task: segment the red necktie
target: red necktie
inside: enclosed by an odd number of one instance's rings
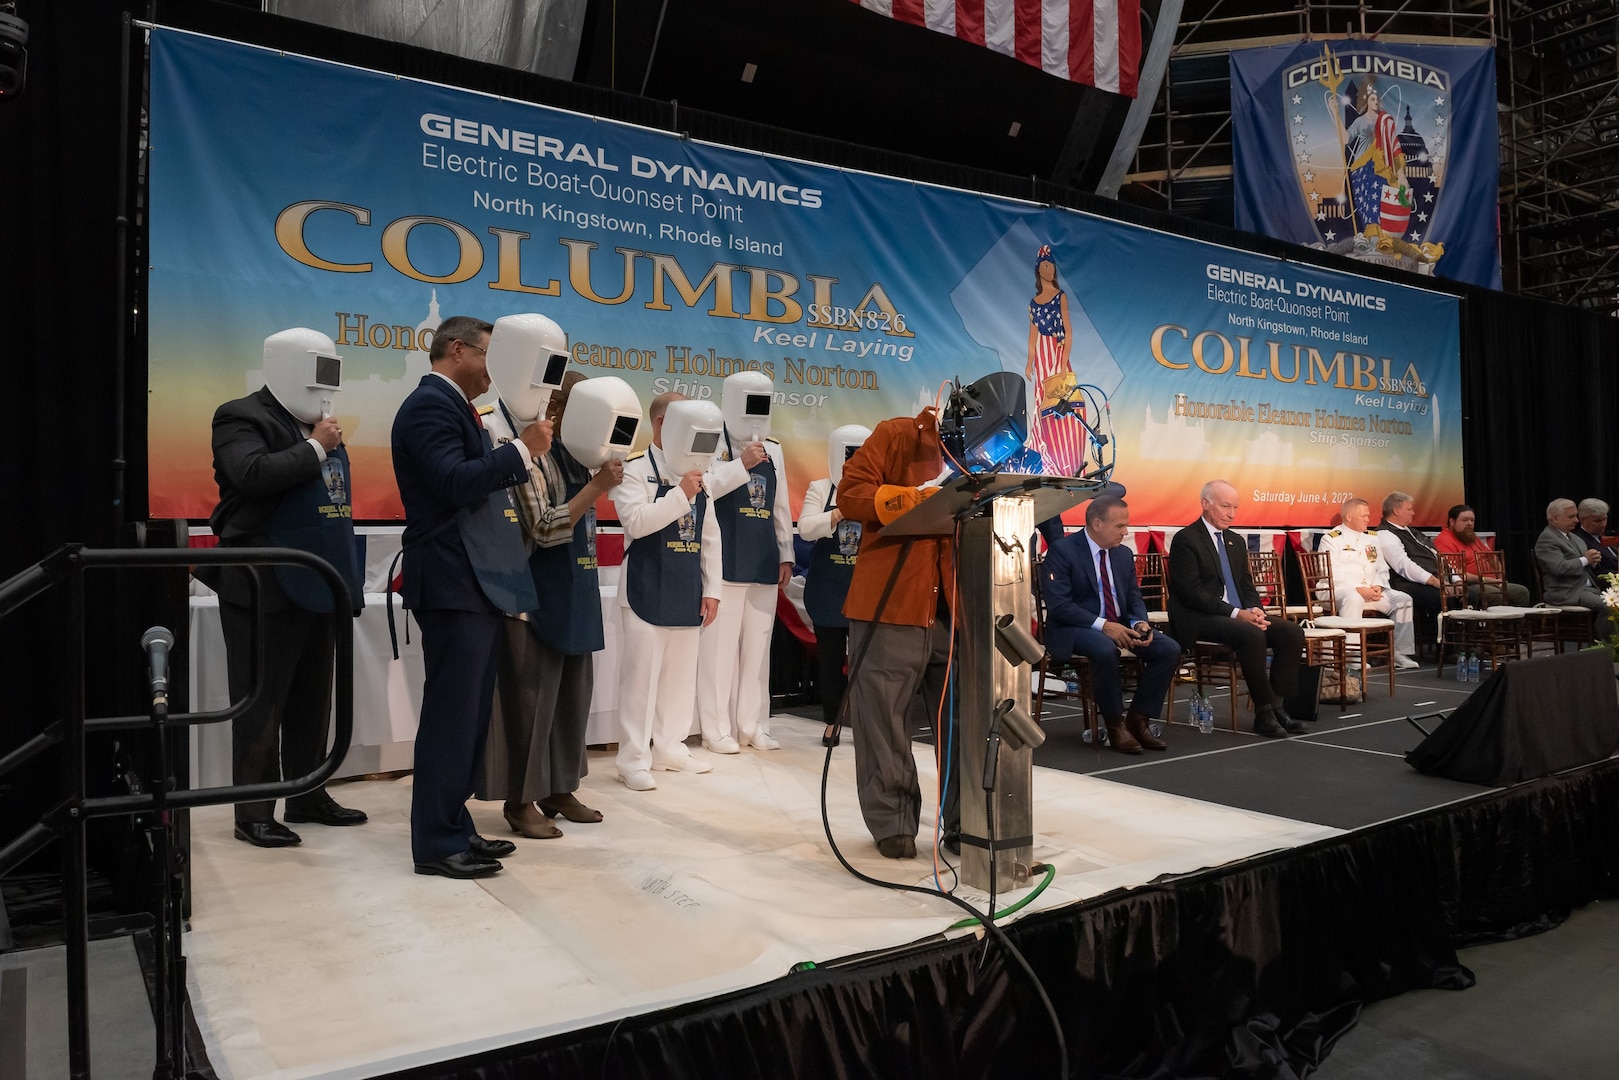
[[[1099,577],[1103,599],[1105,621],[1112,622],[1118,622],[1118,612],[1107,567],[1108,559],[1108,551],[1104,549],[1099,552]]]

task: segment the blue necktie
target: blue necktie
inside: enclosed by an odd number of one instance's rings
[[[1216,533],[1216,546],[1225,585],[1227,602],[1234,608],[1241,609],[1242,605],[1234,579],[1231,565],[1225,545],[1223,531]]]

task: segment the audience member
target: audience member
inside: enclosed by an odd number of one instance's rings
[[[1465,555],[1464,574],[1469,602],[1475,605],[1487,606],[1504,604],[1508,606],[1528,606],[1530,602],[1529,590],[1523,585],[1506,582],[1503,590],[1491,587],[1489,597],[1482,596],[1476,557],[1479,552],[1487,552],[1492,549],[1477,537],[1475,530],[1476,515],[1472,507],[1459,503],[1448,511],[1446,528],[1437,535],[1434,542],[1438,551],[1448,554],[1461,554]]]
[[[1391,588],[1388,565],[1382,556],[1378,538],[1369,530],[1370,506],[1365,499],[1351,498],[1341,505],[1342,524],[1326,533],[1317,549],[1327,552],[1338,615],[1349,618],[1363,618],[1367,612],[1387,615],[1394,623],[1393,662],[1397,668],[1408,669],[1420,666],[1412,656],[1415,650],[1412,596]]]

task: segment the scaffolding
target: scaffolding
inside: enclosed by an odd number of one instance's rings
[[[1505,287],[1526,294],[1619,316],[1619,0],[1567,0],[1551,3],[1508,0],[1503,38],[1510,43],[1501,64],[1503,271]]]
[[[1389,42],[1497,46],[1503,282],[1508,289],[1619,315],[1619,0],[1380,0],[1376,3],[1298,1],[1287,9],[1254,0],[1187,0],[1158,102],[1119,198],[1227,226],[1233,218],[1229,53],[1234,50],[1319,40],[1374,39]]]

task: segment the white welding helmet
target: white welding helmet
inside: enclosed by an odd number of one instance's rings
[[[872,430],[860,425],[845,425],[832,430],[828,442],[828,454],[829,476],[834,487],[840,482],[844,464],[852,453],[870,437]]]
[[[774,388],[772,380],[760,371],[744,371],[735,373],[725,378],[722,385],[721,408],[730,439],[738,446],[751,442],[763,441],[770,433],[772,404]]]
[[[588,469],[598,469],[610,460],[627,458],[635,441],[643,415],[640,403],[633,389],[621,378],[609,376],[589,379],[576,383],[569,392],[563,415],[560,438],[567,452]]]
[[[693,470],[707,470],[723,436],[724,421],[721,412],[711,401],[688,400],[671,401],[664,416],[661,439],[664,458],[675,479]]]
[[[503,316],[496,320],[486,348],[487,369],[492,383],[515,420],[524,424],[543,417],[552,393],[562,385],[569,359],[566,335],[553,320],[536,312]]]
[[[263,372],[266,384],[277,401],[294,417],[306,424],[314,425],[331,413],[333,396],[341,389],[341,360],[331,337],[312,329],[299,327],[278,332],[265,339],[263,351]]]

